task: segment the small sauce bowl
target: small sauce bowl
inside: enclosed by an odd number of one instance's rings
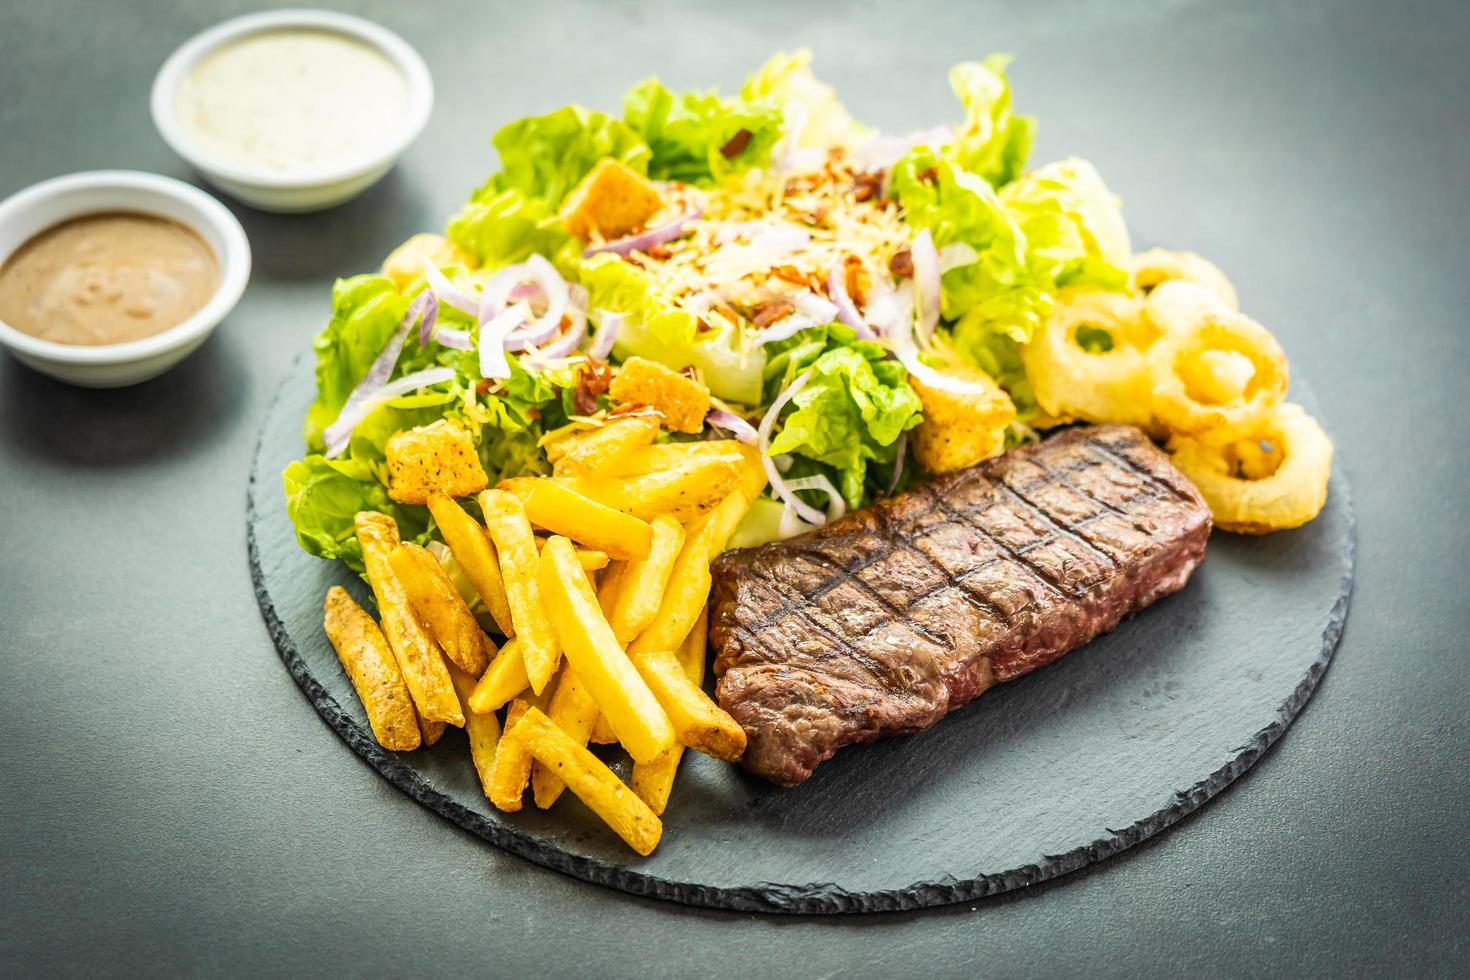
[[[326,209],[356,196],[382,178],[427,124],[433,105],[433,81],[423,58],[400,36],[370,21],[352,16],[318,10],[285,10],[251,14],[225,21],[193,37],[174,52],[160,69],[152,88],[150,113],[164,141],[216,186],[241,201],[263,211],[298,212]],[[407,119],[376,151],[345,163],[283,171],[252,168],[217,157],[201,148],[191,137],[177,115],[178,90],[203,59],[228,44],[258,34],[295,30],[335,33],[365,45],[382,55],[401,72],[408,94]]]
[[[144,381],[169,369],[200,345],[236,305],[250,276],[251,254],[246,235],[235,217],[217,200],[193,186],[171,178],[141,172],[116,170],[83,172],[50,179],[23,189],[0,203],[0,265],[34,236],[63,222],[86,215],[110,212],[137,212],[174,220],[193,230],[212,250],[221,270],[219,284],[205,305],[179,324],[142,339],[97,346],[65,344],[38,338],[0,321],[0,343],[20,361],[61,381],[85,387],[119,387]]]

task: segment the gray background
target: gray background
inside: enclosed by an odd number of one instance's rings
[[[433,67],[440,94],[433,122],[399,169],[359,201],[319,216],[276,218],[237,208],[255,247],[256,273],[242,305],[205,347],[165,379],[115,393],[72,390],[0,358],[0,720],[0,963],[29,972],[357,973],[858,974],[1448,974],[1465,968],[1470,899],[1465,571],[1467,447],[1461,395],[1466,357],[1470,15],[1466,4],[1297,3],[1248,5],[1159,1],[1122,4],[776,4],[355,5],[413,41]],[[331,277],[370,266],[407,233],[437,226],[492,166],[485,138],[499,123],[575,99],[608,105],[627,84],[654,70],[675,86],[734,84],[774,48],[807,43],[858,116],[891,129],[954,117],[943,69],[993,49],[1015,50],[1019,104],[1043,120],[1036,159],[1085,154],[1124,198],[1137,239],[1197,248],[1231,272],[1248,310],[1277,332],[1300,374],[1312,379],[1353,486],[1361,544],[1355,598],[1343,644],[1316,696],[1278,746],[1224,795],[1157,839],[1078,875],[971,906],[855,919],[791,920],[691,911],[596,889],[501,854],[421,809],[370,771],[320,722],[274,655],[253,601],[244,552],[244,487],[255,436],[270,396],[325,314]],[[0,8],[0,194],[58,173],[117,165],[186,176],[152,130],[145,103],[153,73],[177,42],[244,5],[218,1],[170,5],[5,1]]]

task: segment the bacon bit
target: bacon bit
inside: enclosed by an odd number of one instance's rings
[[[671,250],[665,245],[653,245],[641,251],[650,258],[655,260],[662,261],[669,259],[672,254]]]
[[[808,283],[808,278],[794,267],[787,264],[774,267],[771,271],[775,277],[791,284],[806,287]]]
[[[806,216],[808,224],[815,226],[821,225],[825,220],[830,210],[829,206],[821,205],[814,209]]]
[[[725,318],[731,325],[738,325],[740,318],[738,312],[728,305],[724,305],[716,308],[714,311]]]
[[[680,369],[678,373],[691,380],[696,381],[700,380],[698,371],[694,365],[687,365]]]
[[[865,272],[861,260],[857,256],[849,254],[844,259],[844,284],[850,298],[859,308],[866,307],[865,288]]]
[[[914,270],[912,256],[910,249],[904,247],[893,255],[889,263],[889,268],[893,275],[899,278],[912,278]]]
[[[751,320],[758,328],[765,328],[792,314],[795,310],[794,304],[790,300],[783,298],[777,298],[760,303],[752,309]]]
[[[579,415],[591,415],[597,410],[597,397],[608,392],[612,379],[612,370],[605,362],[589,358],[578,370],[576,376],[576,386],[573,392],[573,405]]]
[[[937,182],[938,176],[937,168],[932,165],[917,173],[916,177],[919,181],[932,184]]]
[[[527,417],[533,420],[539,420],[541,417],[541,412],[539,408],[534,406],[527,409]]]
[[[492,384],[491,379],[483,378],[478,381],[475,386],[475,390],[477,394],[483,396],[488,394]]]
[[[721,148],[720,153],[726,160],[732,160],[741,155],[750,145],[753,135],[751,131],[742,128]]]
[[[864,202],[881,196],[884,174],[881,170],[872,172],[858,173],[854,174],[853,193],[854,199],[859,202]]]

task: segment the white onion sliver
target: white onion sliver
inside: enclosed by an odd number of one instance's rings
[[[906,431],[899,435],[896,451],[893,476],[886,492],[891,497],[895,492],[901,480],[902,471],[906,458],[906,452],[910,434]]]
[[[702,209],[695,209],[676,218],[660,227],[588,248],[584,250],[583,257],[590,257],[601,252],[610,252],[624,257],[635,251],[644,251],[683,236],[688,226],[702,217]]]
[[[518,303],[495,315],[480,327],[479,350],[481,376],[485,378],[508,378],[511,372],[504,347],[506,336],[526,319],[530,311],[525,303]]]
[[[825,523],[825,514],[803,502],[791,492],[769,453],[772,430],[782,408],[810,381],[812,374],[810,369],[798,377],[777,396],[763,418],[758,429],[757,448],[770,485],[782,501],[793,508],[805,520],[813,524]]]
[[[565,357],[575,352],[578,347],[586,336],[587,321],[585,315],[575,311],[571,316],[572,323],[564,333],[539,351],[539,358],[544,359],[551,359]]]
[[[758,430],[746,420],[735,414],[726,410],[716,409],[707,413],[705,421],[711,425],[728,431],[738,441],[748,444],[756,444],[759,440]]]
[[[360,406],[375,396],[391,376],[409,332],[428,302],[411,302],[404,315],[363,378],[349,394],[337,419],[322,432],[329,458],[339,455],[346,446],[352,430],[358,423],[350,417]]]
[[[426,280],[440,302],[456,308],[467,314],[474,316],[478,314],[481,302],[479,298],[454,286],[432,261],[425,259],[424,266]]]
[[[624,319],[624,314],[603,311],[598,311],[598,326],[588,350],[589,356],[601,360],[606,360],[611,353]]]
[[[911,245],[916,300],[917,330],[920,343],[926,347],[931,343],[940,316],[941,288],[940,260],[931,235],[928,229],[923,229]]]
[[[360,422],[378,405],[414,390],[454,379],[455,371],[447,366],[421,370],[405,376],[384,386],[353,404],[350,399],[337,419],[324,435],[327,445],[327,458],[338,456],[347,447],[352,433]]]
[[[826,513],[827,520],[835,520],[843,516],[846,512],[846,501],[827,476],[823,474],[816,474],[787,481],[787,489],[794,492],[801,490],[818,490],[826,493],[829,498],[829,502]]]
[[[988,386],[953,376],[928,366],[921,361],[917,350],[911,342],[899,345],[895,351],[898,359],[911,376],[927,387],[962,395],[981,395],[989,392]]]
[[[434,335],[434,339],[441,345],[447,348],[464,351],[469,351],[475,349],[469,331],[454,328],[440,327]]]
[[[421,347],[427,345],[433,335],[434,330],[437,323],[438,309],[438,300],[432,290],[425,288],[414,300],[410,307],[410,312],[417,306],[419,323],[418,342]]]

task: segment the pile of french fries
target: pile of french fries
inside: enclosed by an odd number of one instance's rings
[[[385,749],[405,751],[437,742],[449,725],[465,728],[473,761],[488,800],[502,811],[520,811],[528,785],[536,807],[550,808],[567,788],[642,856],[651,853],[661,837],[663,812],[685,747],[733,762],[745,751],[745,731],[704,692],[710,565],[767,482],[755,450],[734,440],[660,443],[658,415],[631,415],[556,433],[545,445],[553,476],[510,479],[477,495],[479,518],[446,494],[430,494],[427,503],[444,544],[431,551],[400,539],[395,521],[384,513],[359,512],[354,525],[380,618],[379,623],[336,586],[325,597],[325,629],[365,707],[374,735]],[[616,741],[634,762],[629,785],[586,746]],[[485,626],[506,638],[498,648]]]

